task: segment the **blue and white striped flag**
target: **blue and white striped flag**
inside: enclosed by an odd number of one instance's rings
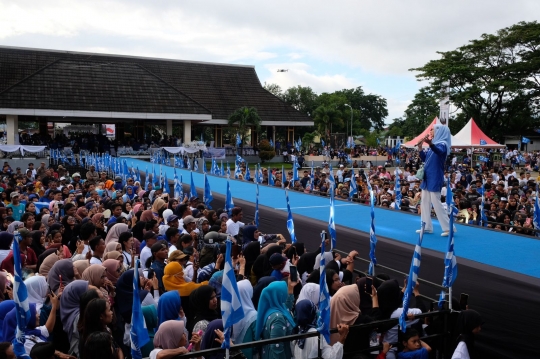
[[[170,189],[168,180],[166,170],[164,174],[163,187],[163,193],[167,193],[168,194],[170,193]]]
[[[286,175],[284,169],[284,165],[282,165],[282,170],[281,174],[282,172],[281,184],[281,188],[284,188],[285,185],[284,184],[286,179]]]
[[[335,250],[333,249],[336,248],[336,233],[334,216],[335,208],[334,203],[334,199],[335,195],[334,194],[335,191],[332,185],[330,188],[330,210],[328,228],[328,232],[330,236],[331,240],[331,250]]]
[[[153,164],[152,169],[152,183],[155,187],[157,182],[158,186],[159,184],[158,179],[156,173],[155,167]]]
[[[291,210],[290,207],[290,203],[288,194],[288,190],[285,191],[286,196],[287,208],[288,211],[287,228],[291,237],[292,244],[296,243],[296,238],[294,228],[294,223]]]
[[[234,204],[232,195],[230,187],[229,179],[227,179],[226,199],[225,204],[225,210],[229,215],[229,217],[232,213],[232,209],[234,208]]]
[[[479,156],[478,159],[479,161],[484,162],[488,162],[488,158],[484,156]]]
[[[454,224],[454,212],[458,213],[454,205],[451,205],[451,213],[449,223],[450,229],[449,231],[448,244],[446,256],[444,261],[445,265],[445,269],[442,286],[446,288],[451,288],[458,274],[457,261],[454,250],[454,232],[453,228]],[[444,289],[443,289],[440,296],[438,306],[442,309],[443,302],[446,298],[446,293]]]
[[[348,200],[351,201],[353,200],[355,194],[357,194],[357,184],[355,175],[354,171],[354,167],[351,171],[352,171],[350,181],[350,185],[349,196]]]
[[[132,310],[130,334],[131,342],[131,354],[133,359],[142,359],[142,355],[141,348],[150,340],[143,316],[139,294],[139,287],[140,289],[138,270],[140,266],[140,261],[138,258],[135,262],[133,281],[133,297]]]
[[[534,227],[536,230],[540,230],[540,210],[539,197],[540,193],[538,185],[538,183],[536,183],[536,194],[534,206],[533,223]],[[537,231],[536,234],[537,237],[540,237],[540,232]]]
[[[223,161],[221,161],[220,176],[223,177],[225,176],[224,166],[223,165]]]
[[[255,225],[258,229],[259,225],[259,185],[257,182],[256,187],[256,192],[255,211],[255,215],[254,219]]]
[[[294,183],[299,180],[297,164],[296,160],[295,158],[295,162],[293,164],[293,177],[292,179],[293,185],[294,187]]]
[[[272,139],[270,139],[270,143],[269,141],[271,147],[274,148],[274,143]]]
[[[228,161],[227,163],[226,172],[227,178],[230,178],[231,174],[230,165]]]
[[[138,165],[135,173],[136,179],[134,179],[140,183],[141,181],[141,177],[139,168]]]
[[[408,278],[407,285],[403,298],[403,311],[399,319],[399,324],[403,333],[406,331],[406,324],[410,298],[412,295],[413,289],[417,283],[421,261],[421,249],[423,236],[425,228],[425,222],[422,222],[421,229],[416,247],[412,258],[410,270]]]
[[[236,161],[235,164],[235,172],[234,170],[235,179],[238,179],[239,177],[240,174],[241,176],[241,171],[240,162]]]
[[[369,254],[370,258],[370,262],[368,270],[368,274],[371,276],[374,276],[374,269],[377,264],[376,255],[375,256],[377,240],[375,229],[375,214],[374,210],[375,198],[373,190],[371,185],[367,176],[365,176],[368,189],[370,196],[370,213],[371,217],[370,232],[370,252]]]
[[[212,209],[211,205],[210,204],[213,200],[213,198],[209,182],[207,176],[207,174],[204,174],[205,187],[204,192],[204,196],[203,198],[205,205],[208,209]]]
[[[207,173],[207,169],[206,162],[203,156],[202,167],[203,165],[203,173],[205,174]]]
[[[401,203],[402,197],[400,180],[400,176],[398,171],[396,167],[395,174],[395,194],[394,209],[396,210],[400,210],[401,208]]]
[[[222,344],[222,348],[229,349],[230,347],[230,333],[233,325],[244,319],[244,312],[239,293],[235,274],[231,257],[232,247],[232,240],[226,240],[226,249],[224,270],[223,274],[221,294],[221,311],[223,323],[225,339]]]
[[[14,352],[17,358],[22,358],[29,359],[30,357],[26,353],[24,345],[25,341],[25,336],[24,332],[31,317],[28,294],[26,286],[23,280],[19,244],[22,238],[17,230],[14,234],[13,249],[14,272],[13,299],[15,303],[17,325],[15,337],[12,342]]]
[[[269,170],[268,177],[268,185],[271,186],[275,186],[273,175],[272,171]]]
[[[522,136],[522,140],[521,142],[525,144],[526,144],[530,143],[530,139]]]
[[[197,194],[196,188],[194,182],[193,176],[193,172],[190,172],[191,177],[190,188],[190,197],[198,197]]]
[[[314,173],[313,160],[312,163],[310,177],[310,190],[311,192],[314,191],[315,182],[314,177]]]
[[[194,162],[194,171],[197,172],[198,172],[199,168],[198,158],[197,160],[195,157]]]
[[[249,166],[249,165],[246,161],[246,171],[244,179],[247,181],[249,181],[251,178]]]
[[[330,344],[330,297],[326,281],[325,262],[325,256],[321,254],[320,265],[320,280],[319,307],[317,323],[317,329],[324,337],[327,343]],[[324,234],[321,234],[321,239],[322,243],[321,246],[323,253],[325,246],[325,238]]]
[[[187,170],[191,171],[191,162],[189,158],[186,158],[187,162]]]
[[[237,147],[241,145],[242,141],[240,136],[238,132],[237,131],[236,138],[236,145]]]
[[[150,179],[148,170],[148,166],[147,165],[145,172],[145,188],[146,192],[148,190],[148,186],[150,182]]]
[[[483,184],[481,194],[482,194],[482,198],[480,206],[480,226],[482,226],[483,227],[488,225],[488,220],[485,211],[485,179],[483,179]]]
[[[178,178],[176,170],[176,167],[174,170],[174,197],[180,201],[182,201],[183,197],[183,192],[181,183]]]
[[[329,166],[329,170],[328,179],[331,184],[331,186],[336,187],[336,185],[332,165],[330,162]]]
[[[236,157],[236,162],[240,163],[245,161],[241,156],[237,154]]]

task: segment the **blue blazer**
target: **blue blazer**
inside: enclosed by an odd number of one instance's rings
[[[444,170],[447,154],[446,144],[440,143],[436,145],[432,144],[431,143],[430,148],[427,152],[421,151],[419,155],[424,163],[424,177],[420,187],[422,190],[426,190],[432,192],[440,192],[444,184]]]

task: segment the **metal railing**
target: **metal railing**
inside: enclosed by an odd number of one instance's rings
[[[273,344],[289,342],[318,336],[319,346],[320,349],[321,332],[317,331],[301,334],[296,334],[270,339],[264,339],[252,342],[244,343],[230,347],[238,350],[249,349]],[[448,340],[451,336],[451,332],[448,331],[448,317],[453,313],[449,310],[442,310],[415,315],[413,319],[434,318],[443,315],[443,329],[441,333],[422,337],[421,339],[443,338],[443,346],[442,351],[446,352],[448,345]],[[350,332],[362,329],[375,329],[381,327],[392,327],[399,324],[399,318],[392,318],[390,319],[380,320],[365,324],[352,325],[348,327]],[[210,354],[214,354],[220,352],[224,354],[225,350],[220,348],[212,348],[198,351],[176,356],[177,359],[204,357]],[[370,352],[382,349],[382,345],[372,346],[357,352]],[[336,328],[332,328],[329,333],[333,334],[338,332]],[[390,343],[395,347],[396,343]],[[319,351],[319,358],[321,356]]]

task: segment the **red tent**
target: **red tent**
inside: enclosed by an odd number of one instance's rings
[[[410,148],[418,146],[417,145],[419,141],[427,136],[434,125],[440,123],[437,116],[434,119],[428,127],[419,135],[413,139],[403,144],[402,145],[402,146]],[[424,142],[424,146],[427,146],[426,142],[425,144]]]
[[[472,118],[471,118],[467,124],[452,138],[452,147],[467,148],[465,147],[484,148],[504,148],[505,146],[497,143],[497,142],[491,139],[486,135],[485,135]]]

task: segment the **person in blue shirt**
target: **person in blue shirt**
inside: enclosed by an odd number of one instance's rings
[[[13,217],[15,221],[20,221],[23,214],[24,214],[25,210],[25,204],[21,203],[19,200],[19,193],[17,192],[12,192],[10,196],[11,198],[11,203],[7,205],[8,208],[12,208],[13,212],[12,217]]]
[[[284,276],[283,275],[282,271],[284,268],[288,258],[284,257],[281,253],[275,253],[273,254],[272,254],[269,260],[271,266],[272,266],[273,270],[271,274],[272,278],[273,277],[277,280],[282,280]]]
[[[421,340],[420,340],[418,332],[412,328],[407,328],[405,333],[403,333],[401,340],[403,347],[403,351],[398,353],[398,359],[428,359],[431,348],[430,346]]]
[[[419,156],[424,163],[424,176],[421,185],[421,219],[425,224],[425,233],[433,233],[433,226],[431,218],[431,208],[433,206],[443,232],[440,236],[448,236],[449,232],[449,217],[441,202],[441,190],[444,184],[444,170],[446,159],[451,150],[451,134],[449,128],[443,125],[434,125],[429,134],[418,143]],[[423,141],[429,145],[428,151],[424,152],[422,148]]]

